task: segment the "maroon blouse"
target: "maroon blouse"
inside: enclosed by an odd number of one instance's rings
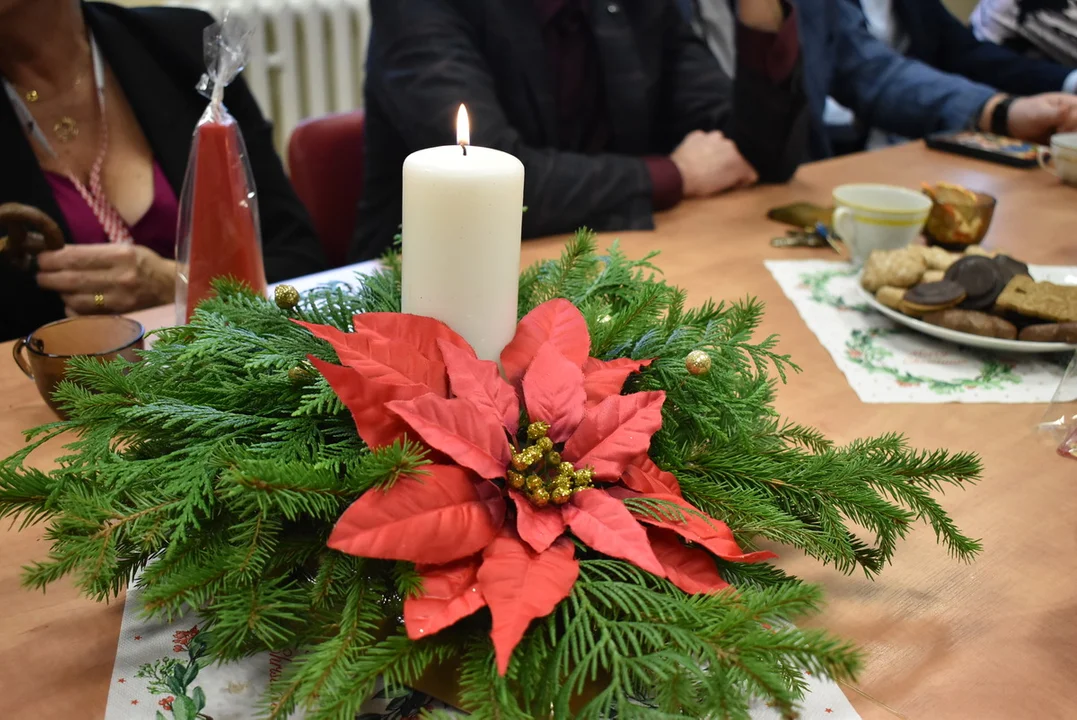
[[[178,213],[178,201],[159,164],[154,160],[153,182],[154,192],[153,200],[148,210],[129,230],[136,243],[149,248],[164,258],[174,259]],[[104,230],[91,209],[68,177],[58,173],[46,171],[45,174],[57,203],[63,214],[69,229],[72,242],[79,244],[106,243],[108,239]]]

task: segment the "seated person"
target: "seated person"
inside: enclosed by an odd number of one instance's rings
[[[463,102],[471,115],[472,143],[504,150],[518,157],[526,167],[524,237],[569,232],[586,225],[602,231],[652,228],[652,212],[674,205],[682,196],[708,195],[755,181],[785,181],[806,153],[806,114],[800,83],[793,80],[798,60],[794,23],[778,0],[741,0],[738,75],[733,83],[679,15],[671,0],[613,0],[601,3],[565,0],[372,0],[373,27],[368,58],[366,93],[366,180],[351,261],[376,257],[389,246],[401,220],[401,166],[407,154],[423,148],[454,143],[456,109]]]
[[[0,203],[20,203],[43,211],[63,230],[65,248],[38,254],[36,272],[17,269],[6,253],[0,253],[0,340],[25,335],[43,324],[73,313],[120,313],[174,301],[177,199],[182,188],[194,127],[209,102],[194,89],[204,71],[203,30],[213,19],[200,11],[163,8],[127,9],[112,5],[61,0],[0,0],[0,76],[6,92],[0,94],[0,146],[4,163],[0,179]],[[307,214],[291,188],[273,146],[271,129],[241,78],[227,88],[224,102],[241,127],[257,189],[267,277],[275,281],[323,270],[325,262]]]
[[[945,60],[955,72],[944,72],[915,57],[906,57],[879,37],[904,45],[892,24],[873,33],[863,10],[855,0],[797,0],[797,17],[803,53],[804,79],[812,116],[811,144],[813,157],[826,157],[835,153],[834,140],[823,118],[829,95],[856,116],[855,137],[840,137],[846,150],[862,146],[870,127],[906,138],[917,138],[939,131],[971,128],[999,132],[1028,140],[1043,141],[1055,132],[1067,130],[1077,123],[1077,97],[1047,90],[1061,90],[1069,71],[1011,54],[1000,62],[993,58],[994,47]],[[720,20],[729,0],[678,0],[710,40]],[[994,80],[1004,87],[998,88],[963,77],[971,72],[961,64],[978,55],[992,57],[988,70],[978,71],[977,78]],[[937,34],[908,41],[908,52],[921,56],[943,53]],[[938,5],[938,0],[894,0],[896,7],[928,5]],[[1018,93],[1041,92],[1031,97],[1013,99],[1005,93]],[[1001,69],[1011,59],[1016,64],[1011,71]],[[940,31],[936,23],[929,34]],[[887,18],[888,13],[872,15]]]
[[[1050,59],[1069,67],[1077,67],[1077,0],[981,0],[969,18],[976,37],[1011,49],[1016,52]],[[1077,93],[1077,79],[1066,90]]]

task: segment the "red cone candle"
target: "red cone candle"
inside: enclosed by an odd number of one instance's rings
[[[180,242],[188,242],[188,253],[176,253],[181,262],[186,258],[187,279],[184,320],[189,320],[197,304],[212,294],[211,281],[226,276],[242,281],[258,292],[265,293],[266,282],[258,230],[257,206],[254,199],[253,182],[249,177],[245,161],[245,151],[238,127],[231,116],[224,114],[220,121],[203,122],[197,129],[195,136],[196,147],[191,157],[192,166],[188,170],[188,189],[191,194],[187,237],[181,237]]]

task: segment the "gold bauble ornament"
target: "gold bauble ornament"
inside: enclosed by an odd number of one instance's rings
[[[704,375],[711,369],[712,361],[711,357],[705,351],[699,350],[693,350],[685,357],[685,365],[688,372],[695,376]]]
[[[282,309],[287,310],[293,310],[299,302],[300,298],[300,294],[294,286],[283,284],[277,286],[274,293],[274,299],[277,306]]]
[[[303,366],[296,366],[289,369],[288,374],[289,379],[294,383],[299,384],[304,383],[311,379],[312,377],[311,373]]]

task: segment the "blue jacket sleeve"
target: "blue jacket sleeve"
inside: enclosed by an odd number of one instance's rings
[[[839,102],[854,111],[860,121],[867,125],[912,138],[918,138],[937,131],[963,129],[974,123],[983,106],[997,92],[991,87],[970,81],[962,77],[937,70],[919,61],[904,57],[871,34],[860,6],[846,0],[837,0],[837,26],[835,66],[829,92]]]

